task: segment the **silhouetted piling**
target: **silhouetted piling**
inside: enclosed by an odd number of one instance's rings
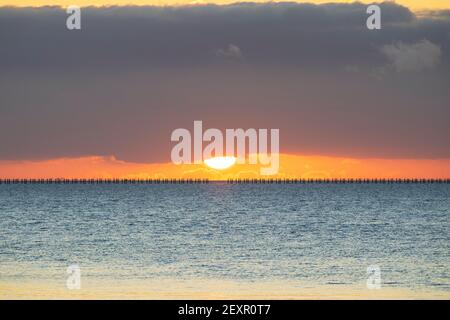
[[[65,179],[61,178],[55,179],[50,178],[48,179],[0,179],[0,184],[205,184],[211,181],[208,179],[188,179],[184,178],[174,179],[117,179],[103,179],[105,178],[97,179]]]
[[[351,178],[288,178],[237,178],[235,179],[227,179],[225,182],[229,184],[450,184],[450,179],[446,178],[436,179],[411,178],[403,179],[396,179]],[[0,184],[205,184],[218,181],[206,179],[178,178],[144,179],[119,179],[115,178],[77,179],[55,178],[47,179],[0,179]]]
[[[416,178],[400,179],[397,178],[393,179],[361,178],[304,178],[300,179],[288,178],[279,179],[281,178],[271,179],[262,178],[260,179],[244,179],[239,178],[235,179],[228,179],[226,183],[233,184],[419,184],[450,183],[450,179],[420,179]]]

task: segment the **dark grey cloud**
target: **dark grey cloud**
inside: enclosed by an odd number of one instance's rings
[[[402,29],[401,25],[415,21],[414,15],[406,8],[390,3],[382,4],[384,28],[390,28],[389,32],[372,35],[367,32],[365,21],[367,17],[365,5],[356,3],[348,5],[337,4],[321,5],[285,3],[281,4],[247,4],[223,6],[211,5],[187,7],[133,7],[87,8],[82,11],[82,32],[71,32],[65,29],[66,12],[58,8],[28,9],[2,9],[0,13],[0,37],[8,42],[0,54],[2,66],[53,66],[74,67],[100,65],[110,67],[114,65],[141,66],[168,65],[201,65],[219,63],[212,52],[232,44],[245,51],[250,63],[277,63],[281,61],[303,65],[314,63],[339,64],[346,60],[350,61],[372,52],[372,45],[393,39],[410,31]]]
[[[431,13],[427,16],[415,17],[407,8],[391,3],[382,4],[382,30],[372,31],[366,29],[366,6],[358,3],[317,5],[288,3],[274,4],[248,4],[226,6],[86,8],[82,10],[82,31],[68,31],[65,27],[66,12],[58,8],[0,8],[0,159],[30,159],[88,155],[114,155],[127,161],[166,161],[170,154],[170,132],[177,127],[190,127],[193,120],[203,120],[207,127],[229,128],[240,127],[280,128],[282,151],[299,153],[383,157],[410,157],[427,158],[450,157],[450,94],[448,88],[450,77],[450,15],[445,11]]]

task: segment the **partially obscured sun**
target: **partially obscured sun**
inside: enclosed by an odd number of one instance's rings
[[[222,170],[226,169],[232,166],[236,163],[236,158],[231,156],[227,156],[223,157],[217,157],[211,158],[204,160],[204,163],[209,167],[214,168],[212,169]]]

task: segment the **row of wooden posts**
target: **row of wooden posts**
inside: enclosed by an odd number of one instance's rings
[[[294,184],[321,183],[336,184],[355,183],[377,183],[384,184],[401,183],[405,184],[418,183],[450,183],[450,179],[363,179],[365,178],[357,179],[344,178],[328,179],[303,179],[276,178],[272,179],[229,179],[224,181],[220,181],[205,179],[0,179],[0,184],[204,184],[214,182],[218,182],[232,184]]]

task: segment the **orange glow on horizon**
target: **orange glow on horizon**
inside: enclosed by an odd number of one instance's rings
[[[260,175],[260,165],[238,164],[223,170],[216,170],[208,167],[204,164],[191,164],[175,165],[171,163],[150,164],[132,163],[117,160],[113,157],[103,157],[95,156],[76,158],[65,158],[40,161],[0,161],[0,178],[4,179],[49,178],[76,178],[80,179],[97,178],[109,179],[116,178],[143,179],[160,179],[165,178],[172,179],[185,178],[219,180],[238,178],[296,178],[300,179],[315,178],[450,178],[450,159],[440,159],[436,160],[424,159],[360,159],[340,157],[314,156],[307,156],[280,154],[280,169],[278,175],[268,176]]]

